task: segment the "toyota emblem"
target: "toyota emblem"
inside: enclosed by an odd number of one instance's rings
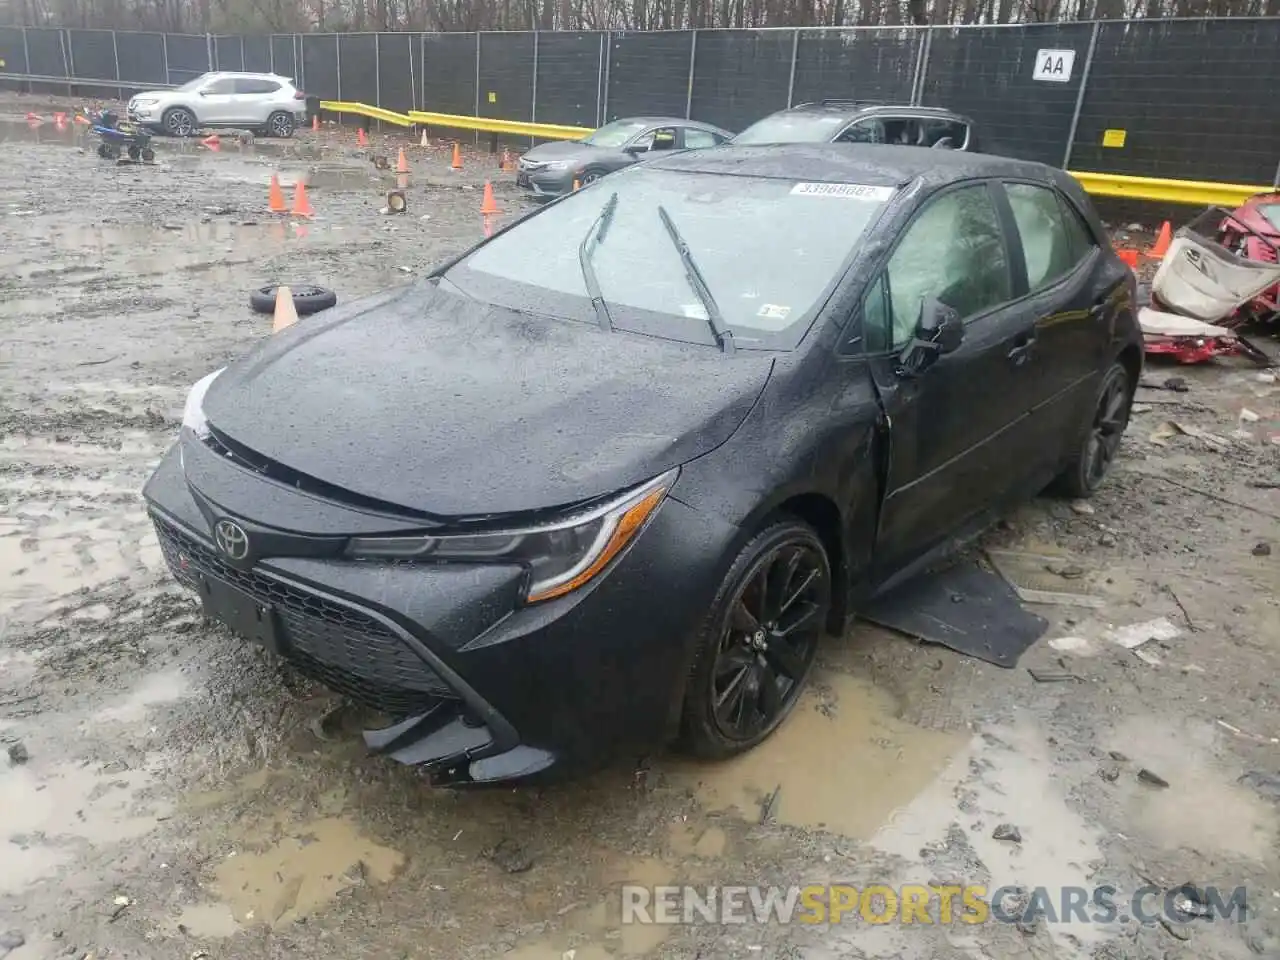
[[[240,561],[245,559],[249,552],[249,539],[243,528],[233,521],[226,519],[222,519],[217,522],[214,529],[215,539],[218,547],[227,558],[233,561]]]

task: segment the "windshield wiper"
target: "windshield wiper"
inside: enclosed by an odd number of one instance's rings
[[[659,204],[658,213],[667,232],[677,249],[690,285],[701,302],[706,314],[706,319],[717,344],[723,353],[732,353],[735,349],[733,334],[726,326],[718,306],[686,243],[665,208]]]
[[[618,196],[615,191],[604,206],[585,234],[579,248],[579,260],[586,288],[601,328],[607,331],[613,331],[612,317],[604,300],[598,277],[591,262],[591,258],[597,245],[603,241],[617,206]]]

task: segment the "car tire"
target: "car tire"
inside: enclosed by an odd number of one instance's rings
[[[722,759],[747,751],[766,739],[787,717],[804,690],[831,607],[831,566],[825,547],[811,526],[793,518],[780,517],[763,528],[740,549],[719,587],[697,637],[694,658],[686,684],[679,747],[686,752],[707,759]]]
[[[284,139],[291,138],[295,132],[296,124],[294,116],[284,111],[277,111],[269,116],[267,122],[267,132],[269,136]]]
[[[168,135],[178,137],[190,137],[195,135],[198,129],[195,115],[184,107],[175,107],[166,110],[162,116],[162,127]]]
[[[603,168],[596,166],[589,166],[583,170],[579,180],[580,186],[584,187],[599,180],[609,173]]]
[[[312,285],[299,285],[290,287],[295,309],[300,316],[316,313],[334,306],[337,302],[337,296],[335,292],[326,288]],[[278,285],[272,284],[255,289],[251,292],[249,300],[251,308],[257,313],[266,314],[274,314]]]
[[[1078,499],[1092,497],[1108,475],[1128,422],[1135,385],[1130,382],[1129,372],[1123,364],[1116,362],[1106,371],[1089,411],[1088,417],[1074,442],[1068,466],[1056,479],[1050,489],[1060,495]]]

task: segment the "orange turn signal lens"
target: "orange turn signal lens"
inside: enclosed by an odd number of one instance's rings
[[[603,548],[587,566],[571,578],[539,592],[531,593],[527,598],[527,602],[532,603],[547,600],[567,594],[586,584],[601,572],[609,563],[634,537],[665,497],[669,486],[664,485],[649,492],[633,504],[627,507],[612,521],[613,527]]]

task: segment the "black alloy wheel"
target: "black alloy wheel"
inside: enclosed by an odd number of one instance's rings
[[[1128,372],[1123,364],[1116,362],[1106,373],[1101,384],[1091,418],[1069,466],[1059,478],[1057,485],[1062,493],[1077,498],[1089,497],[1101,486],[1113,464],[1129,419],[1133,391]]]
[[[710,757],[725,757],[745,751],[765,739],[787,716],[799,698],[815,658],[831,606],[830,563],[821,541],[809,525],[789,519],[775,522],[751,540],[739,554],[724,581],[704,625],[686,695],[684,743],[694,754]]]

